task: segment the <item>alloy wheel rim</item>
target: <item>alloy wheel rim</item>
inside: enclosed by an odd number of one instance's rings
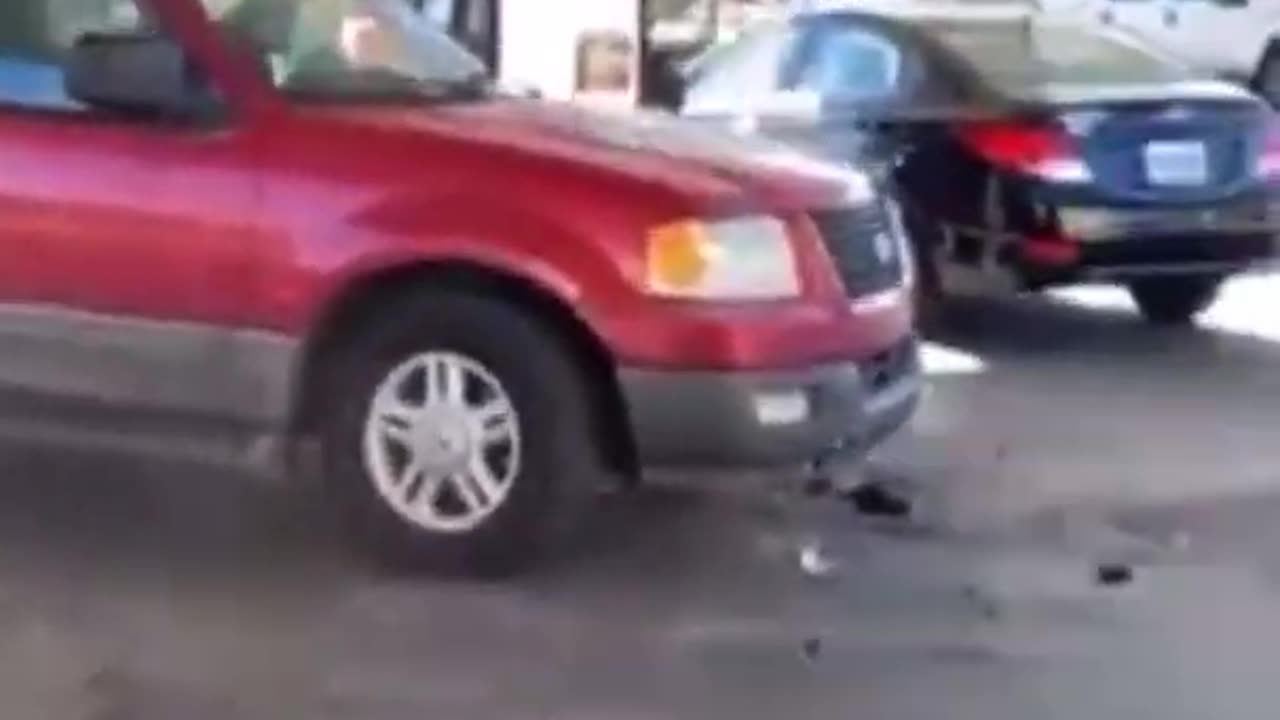
[[[521,468],[522,439],[518,414],[503,384],[492,372],[471,358],[452,352],[423,352],[410,357],[392,369],[375,389],[365,424],[363,451],[366,469],[379,495],[397,514],[417,526],[433,532],[456,534],[472,531],[495,513],[507,499]]]

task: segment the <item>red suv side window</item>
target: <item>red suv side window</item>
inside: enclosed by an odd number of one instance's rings
[[[146,27],[146,17],[134,0],[6,0],[0,6],[0,104],[36,109],[76,111],[84,108],[65,93],[62,60],[78,40],[88,33],[135,31]]]

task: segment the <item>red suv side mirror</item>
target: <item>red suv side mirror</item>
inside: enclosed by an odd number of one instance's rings
[[[201,72],[192,64],[183,48],[169,38],[151,33],[134,34],[89,34],[78,39],[65,62],[65,88],[68,96],[89,106],[122,112],[155,115],[176,119],[189,119],[206,113],[214,106],[210,89]]]

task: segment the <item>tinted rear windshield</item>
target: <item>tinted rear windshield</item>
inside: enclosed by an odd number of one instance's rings
[[[952,51],[967,60],[985,80],[999,87],[1023,88],[1054,84],[1117,84],[1162,82],[1186,79],[1190,76],[1184,67],[1131,41],[1076,27],[1038,25],[1034,23],[1005,21],[989,23],[970,22],[926,25],[924,30]]]

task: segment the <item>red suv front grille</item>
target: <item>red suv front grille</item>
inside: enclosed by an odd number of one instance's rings
[[[861,207],[812,212],[810,216],[816,227],[844,285],[847,296],[854,298],[875,294],[898,287],[903,281],[905,260],[898,242],[892,235],[886,210],[880,204],[870,204]]]

